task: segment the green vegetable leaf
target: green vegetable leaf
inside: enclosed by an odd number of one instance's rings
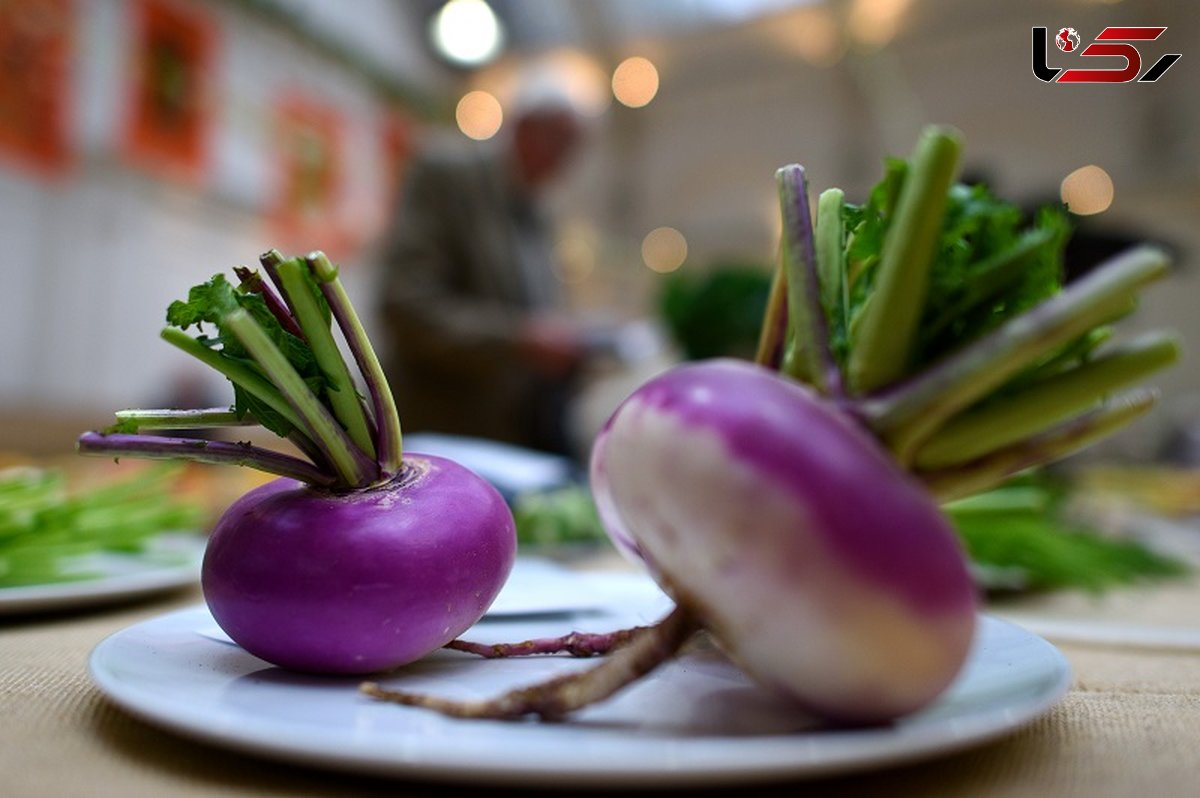
[[[169,305],[167,312],[167,323],[185,330],[192,325],[199,327],[201,323],[218,324],[220,317],[238,307],[237,292],[222,274],[216,274],[209,282],[192,287],[189,291],[187,300],[176,300]]]
[[[984,186],[957,186],[950,193],[945,224],[921,324],[918,363],[929,363],[948,352],[991,331],[1007,319],[1020,314],[1058,292],[1062,284],[1062,251],[1070,231],[1063,211],[1052,207],[1041,209],[1030,229],[1021,230],[1022,217],[1018,208],[991,195]]]

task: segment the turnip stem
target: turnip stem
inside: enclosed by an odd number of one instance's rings
[[[1016,512],[1043,513],[1048,510],[1052,502],[1052,494],[1040,486],[1025,486],[1015,485],[988,491],[949,502],[942,507],[956,519],[966,516]]]
[[[388,475],[397,472],[402,465],[402,433],[400,420],[394,398],[383,369],[361,321],[338,275],[338,270],[322,252],[313,252],[307,258],[307,263],[323,293],[363,376],[374,414],[375,424],[375,445],[376,457],[383,472]]]
[[[941,502],[948,502],[986,490],[1027,469],[1063,458],[1104,438],[1148,411],[1157,402],[1157,393],[1148,390],[1133,392],[1111,399],[1098,409],[1060,425],[1042,434],[992,453],[975,462],[956,467],[917,475],[931,494]]]
[[[246,311],[239,308],[226,315],[223,322],[234,334],[286,399],[294,412],[304,419],[307,428],[312,429],[314,442],[335,469],[342,483],[349,487],[364,487],[377,478],[377,465],[366,457],[353,443],[339,424],[309,388],[287,359]]]
[[[843,244],[844,234],[843,210],[844,204],[844,194],[841,189],[831,188],[821,193],[818,200],[815,240],[816,269],[819,283],[821,304],[829,325],[844,328],[847,322],[848,300],[846,270],[846,252]]]
[[[310,463],[295,457],[249,444],[147,435],[87,432],[80,436],[75,446],[80,454],[117,457],[130,456],[144,459],[183,460],[213,464],[246,466],[262,471],[292,478],[310,484],[329,486],[333,480]]]
[[[317,364],[328,381],[324,389],[334,416],[344,428],[352,442],[371,459],[375,457],[374,445],[363,407],[345,361],[332,334],[328,319],[314,294],[315,287],[306,264],[298,259],[290,259],[278,265],[279,278],[284,288],[284,298],[304,333]]]
[[[285,262],[286,258],[276,249],[272,248],[259,256],[259,262],[275,287],[276,290],[283,294],[284,290],[278,269],[279,265]]]
[[[933,435],[917,452],[914,462],[917,470],[933,470],[975,460],[991,452],[1042,432],[1099,402],[1105,395],[1134,383],[1151,373],[1176,362],[1180,350],[1175,338],[1164,335],[1151,335],[1114,349],[1080,366],[1049,377],[974,410],[969,410],[953,418]]]
[[[115,415],[121,427],[130,431],[145,429],[204,429],[226,427],[248,426],[258,424],[253,418],[247,415],[240,417],[230,408],[207,408],[203,409],[129,409],[116,411]]]
[[[303,340],[305,336],[288,308],[275,290],[263,281],[261,275],[244,266],[238,266],[234,270],[239,279],[241,288],[246,291],[259,294],[263,299],[268,309],[280,324],[285,331]]]
[[[788,326],[786,272],[781,256],[773,275],[756,353],[755,362],[773,370],[780,368]]]
[[[560,637],[531,639],[516,643],[484,644],[455,639],[444,648],[471,653],[486,658],[503,658],[566,653],[581,658],[606,654],[615,649],[626,644],[649,627],[635,627],[604,633],[587,633],[575,631]]]
[[[864,393],[881,388],[903,377],[911,365],[918,322],[925,303],[929,278],[941,230],[948,191],[954,179],[960,150],[960,134],[947,128],[930,127],[921,135],[910,162],[911,167],[901,187],[893,218],[883,243],[872,301],[863,310],[860,332],[850,353],[847,367],[850,389],[855,393]]]
[[[590,670],[565,675],[534,686],[516,689],[490,700],[476,701],[456,701],[428,695],[389,690],[373,682],[364,683],[360,689],[369,696],[394,703],[431,709],[453,717],[500,719],[515,719],[532,713],[550,721],[559,719],[571,712],[607,698],[668,660],[700,627],[690,611],[678,606],[662,621],[635,634],[627,645],[617,649],[604,661]]]
[[[205,409],[134,409],[120,410],[115,413],[118,423],[112,431],[131,432],[145,430],[167,430],[208,429],[256,426],[260,423],[248,414],[239,415],[230,408],[209,408]],[[324,462],[321,453],[309,438],[297,428],[287,438],[317,464]]]
[[[818,276],[813,237],[812,218],[807,193],[807,182],[804,168],[798,165],[791,165],[777,170],[776,177],[783,223],[782,246],[782,260],[785,266],[788,301],[788,316],[792,333],[791,357],[785,357],[785,367],[791,377],[809,380],[822,394],[838,396],[842,394],[841,376],[830,348],[828,324],[821,306],[821,289]]]
[[[867,397],[859,403],[860,412],[877,434],[886,439],[901,462],[908,465],[915,450],[951,417],[986,396],[1024,368],[1029,367],[1095,327],[1127,312],[1134,290],[1164,274],[1168,265],[1166,255],[1157,248],[1142,245],[1110,260],[1058,294],[952,354],[914,378],[874,397]]]
[[[293,409],[278,388],[250,367],[220,356],[219,352],[204,345],[178,328],[168,326],[160,332],[163,339],[221,373],[231,381],[280,414],[294,427],[312,437],[311,429]]]

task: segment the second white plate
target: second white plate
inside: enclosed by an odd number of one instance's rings
[[[206,542],[203,536],[187,533],[161,535],[148,543],[144,551],[127,553],[105,552],[90,555],[77,566],[90,574],[87,578],[43,584],[0,588],[0,616],[77,609],[139,598],[186,587],[199,581],[201,563]]]

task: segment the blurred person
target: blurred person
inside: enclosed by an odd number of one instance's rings
[[[563,174],[585,138],[581,117],[565,95],[548,90],[520,96],[499,135],[488,142],[433,140],[408,164],[399,210],[383,250],[382,321],[389,339],[387,368],[406,429],[485,437],[561,454],[572,454],[567,421],[568,410],[587,351],[584,332],[564,313],[558,282],[554,275],[551,224],[541,204],[544,190]]]

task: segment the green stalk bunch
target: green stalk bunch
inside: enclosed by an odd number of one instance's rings
[[[389,482],[402,468],[401,428],[394,400],[380,364],[332,263],[320,252],[289,260],[273,249],[259,258],[263,273],[244,267],[236,268],[237,286],[220,274],[190,290],[187,299],[170,304],[162,338],[226,376],[235,388],[233,406],[198,410],[119,410],[116,425],[104,431],[84,433],[76,446],[84,454],[184,460],[246,466],[335,491],[358,490]],[[258,424],[295,445],[300,457],[246,443],[169,437],[156,433],[165,429],[235,427]],[[332,329],[335,322],[362,378],[366,395],[361,394]]]
[[[843,406],[875,435],[901,465],[921,479],[941,501],[984,491],[1027,469],[1057,460],[1112,433],[1150,409],[1158,396],[1151,390],[1126,389],[1179,358],[1178,344],[1171,335],[1153,334],[1111,345],[1112,324],[1133,311],[1138,290],[1167,273],[1168,258],[1160,248],[1142,245],[1120,254],[1069,285],[1062,285],[1062,254],[1070,228],[1062,208],[1045,208],[1028,224],[1017,207],[993,196],[986,187],[956,183],[961,144],[958,132],[939,126],[924,130],[909,160],[888,160],[884,177],[861,206],[847,203],[840,189],[823,191],[812,214],[803,167],[792,165],[776,173],[784,225],[780,259],[761,333],[757,361],[799,379]]]

